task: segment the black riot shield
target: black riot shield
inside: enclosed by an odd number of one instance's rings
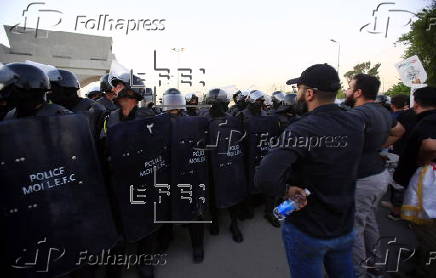
[[[208,173],[208,166],[206,156],[206,152],[204,148],[207,142],[208,121],[204,118],[195,116],[172,117],[171,159],[171,221],[191,221],[197,216],[203,214],[207,207],[207,193],[209,180]]]
[[[106,115],[105,111],[101,111],[97,110],[98,111],[92,110],[94,111],[78,111],[77,113],[85,116],[88,122],[93,138],[97,140],[100,136],[102,127],[103,127],[104,117]]]
[[[170,200],[170,154],[169,150],[170,146],[171,126],[169,115],[161,115],[144,119],[118,123],[109,129],[107,140],[111,161],[112,187],[115,199],[118,206],[123,233],[127,241],[136,241],[150,234],[159,227],[156,222],[169,220],[170,214],[169,208]]]
[[[258,189],[254,188],[254,181],[255,167],[259,165],[261,160],[269,150],[271,141],[274,143],[274,138],[280,137],[280,131],[278,118],[275,116],[254,116],[245,122],[246,140],[247,159],[248,187],[249,193],[261,193]]]
[[[237,204],[246,198],[248,193],[247,188],[247,181],[245,169],[245,155],[243,149],[243,145],[245,134],[243,130],[241,122],[237,117],[229,116],[223,119],[214,119],[209,122],[209,144],[207,147],[209,151],[211,185],[214,191],[215,206],[218,208],[227,208]]]
[[[113,220],[107,194],[93,141],[87,124],[82,115],[63,115],[65,116],[38,117],[0,122],[0,203],[2,215],[2,228],[0,232],[2,267],[2,277],[53,277],[67,273],[88,262],[89,254],[98,254],[112,247],[119,238]]]

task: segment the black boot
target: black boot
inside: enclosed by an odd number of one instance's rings
[[[212,222],[209,227],[209,233],[212,235],[218,235],[220,231],[219,228],[219,224],[215,222]]]
[[[234,241],[239,243],[243,241],[243,236],[238,226],[238,222],[236,221],[232,221],[230,225],[230,230],[232,234],[232,237]]]
[[[157,232],[157,240],[158,244],[156,252],[160,253],[166,253],[169,248],[170,243],[173,239],[173,225],[171,224],[164,224]]]
[[[203,262],[204,258],[204,250],[203,246],[196,246],[198,247],[193,247],[193,262],[195,263],[199,263]]]
[[[142,266],[139,266],[138,269],[138,273],[140,278],[154,278],[154,269],[153,265],[146,265]]]
[[[189,232],[191,240],[192,247],[193,253],[193,259],[194,263],[200,263],[203,261],[204,257],[204,247],[203,249],[204,241],[204,224],[189,224],[188,226],[189,228]],[[202,218],[198,218],[197,220],[202,220]]]

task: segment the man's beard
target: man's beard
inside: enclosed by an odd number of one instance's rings
[[[344,102],[345,105],[350,107],[354,107],[356,101],[355,100],[352,95],[348,95],[350,96],[347,96]]]
[[[297,101],[295,105],[295,110],[296,114],[301,116],[302,115],[308,112],[308,106],[305,97],[305,95],[302,95]]]

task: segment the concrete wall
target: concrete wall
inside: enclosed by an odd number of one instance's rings
[[[15,62],[23,62],[26,60],[31,60],[40,63],[52,65],[58,68],[68,70],[74,72],[80,80],[82,87],[93,81],[97,80],[102,75],[109,72],[113,57],[112,50],[112,37],[95,36],[68,32],[40,30],[35,37],[35,30],[28,28],[25,31],[22,27],[11,31],[9,26],[4,25],[4,28],[9,40],[10,48],[0,44],[0,62],[5,64]]]

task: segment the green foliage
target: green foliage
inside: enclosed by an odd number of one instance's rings
[[[424,67],[428,74],[427,85],[436,86],[436,25],[430,26],[431,23],[436,23],[436,1],[433,1],[433,4],[428,8],[423,10],[417,14],[418,19],[412,23],[410,31],[399,38],[398,42],[408,46],[403,56],[405,58],[415,55],[419,57],[422,62]]]
[[[367,62],[365,62],[355,65],[352,70],[349,71],[344,74],[344,76],[347,80],[347,82],[350,82],[353,76],[357,74],[362,73],[368,74],[376,77],[379,78],[379,73],[378,71],[381,64],[379,63],[375,64],[372,68],[371,66],[371,62],[369,61]]]
[[[345,99],[346,97],[345,92],[346,91],[342,88],[338,90],[336,97],[338,99]]]
[[[396,84],[385,93],[385,95],[392,96],[390,97],[401,94],[407,95],[410,95],[410,88],[406,86],[401,82],[400,82]]]

